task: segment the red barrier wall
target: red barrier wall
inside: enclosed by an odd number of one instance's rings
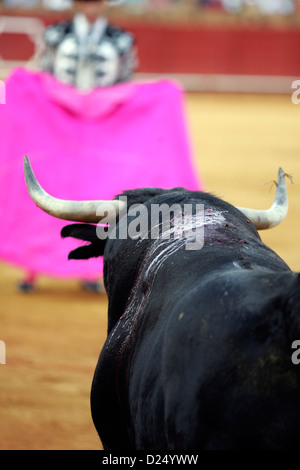
[[[176,24],[162,24],[125,22],[121,20],[118,24],[133,32],[136,36],[139,53],[140,66],[138,71],[142,73],[228,74],[292,76],[300,76],[300,28],[251,26],[242,27],[234,25],[228,26],[192,26]],[[24,60],[31,55],[33,49],[29,39],[22,36],[2,35],[0,39],[0,53],[5,59],[16,60]],[[59,16],[55,15],[39,16],[46,25],[58,20]]]
[[[159,26],[128,25],[137,38],[140,58],[140,72],[176,73],[189,73],[230,74],[296,76],[300,76],[300,29],[289,30],[254,28],[228,28],[196,27],[198,28]]]

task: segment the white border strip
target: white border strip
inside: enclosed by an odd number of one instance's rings
[[[233,93],[251,93],[274,94],[291,94],[292,83],[300,77],[277,76],[241,75],[220,75],[198,74],[146,74],[137,73],[135,77],[142,80],[149,79],[159,79],[164,78],[176,80],[180,83],[186,91],[195,92],[210,92]]]

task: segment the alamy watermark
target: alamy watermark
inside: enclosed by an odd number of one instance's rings
[[[0,365],[5,365],[6,363],[6,346],[4,342],[0,340]]]
[[[101,216],[101,220],[97,226],[97,235],[100,240],[111,239],[126,239],[143,240],[147,239],[162,240],[180,240],[184,243],[187,250],[198,250],[202,248],[204,244],[204,226],[215,224],[219,224],[225,220],[221,213],[214,211],[205,210],[203,204],[174,204],[170,206],[167,204],[151,204],[150,208],[142,204],[134,204],[127,208],[127,197],[122,195],[119,199],[122,205],[122,208],[119,215],[114,205],[108,202],[100,205],[97,211],[97,215]],[[116,224],[119,220],[118,229]]]
[[[6,104],[6,89],[5,82],[0,80],[0,105],[5,104]]]
[[[292,94],[292,103],[296,105],[300,104],[300,80],[296,80],[292,82],[292,89],[296,89],[295,90]]]
[[[295,350],[292,354],[291,359],[293,364],[295,365],[299,365],[300,363],[300,340],[294,340],[291,346],[292,349],[296,349]]]

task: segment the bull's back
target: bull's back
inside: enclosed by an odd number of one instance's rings
[[[165,328],[162,374],[164,386],[164,415],[167,446],[172,449],[288,448],[296,444],[298,425],[300,418],[300,394],[298,372],[291,360],[291,344],[300,334],[300,286],[299,275],[288,271],[275,273],[261,270],[257,271],[245,270],[210,275],[186,295],[173,311]]]
[[[174,277],[171,265],[157,274],[152,283],[145,283],[143,277],[138,283],[124,313],[109,337],[99,359],[92,391],[92,408],[95,425],[107,449],[162,449],[259,448],[282,448],[293,440],[300,416],[300,406],[297,372],[291,361],[291,331],[300,331],[297,315],[300,309],[299,276],[288,270],[274,272],[266,269],[241,269],[237,265],[229,269],[211,271],[197,279],[182,274],[188,271],[189,260],[185,268]]]

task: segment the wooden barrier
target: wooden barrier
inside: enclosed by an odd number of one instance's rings
[[[276,77],[278,90],[289,88],[292,81],[300,77],[300,63],[299,59],[300,43],[300,28],[298,24],[289,27],[285,24],[280,26],[257,24],[242,26],[238,24],[211,25],[179,23],[153,22],[138,22],[120,18],[117,24],[131,31],[136,37],[139,54],[139,74],[180,75],[182,79],[192,77],[195,86],[207,88],[206,82],[215,82],[210,77],[223,76],[229,78],[250,77],[249,83],[256,83],[252,91],[255,91],[255,86],[262,90],[268,88],[269,78]],[[12,34],[1,34],[0,39],[0,55],[7,60],[21,61],[28,60],[33,53],[33,45],[28,37]],[[37,16],[47,25],[59,20],[61,16],[56,13],[44,15],[40,12]],[[278,78],[281,78],[282,85],[278,86]],[[262,76],[266,80],[262,86]],[[253,78],[260,77],[259,81]],[[199,77],[205,79],[199,81]],[[190,83],[190,89],[194,88]]]

